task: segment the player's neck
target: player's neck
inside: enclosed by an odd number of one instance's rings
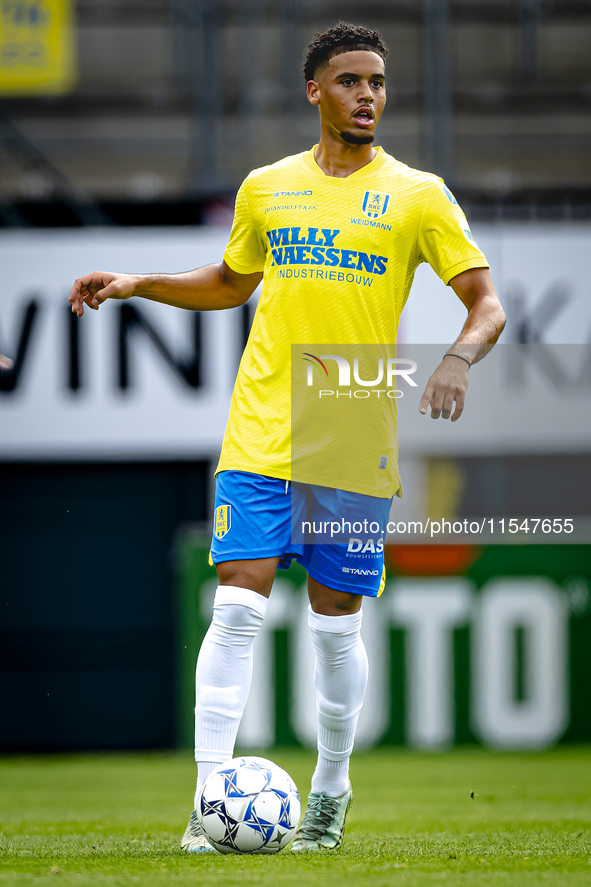
[[[327,176],[338,177],[347,177],[368,164],[376,157],[376,151],[371,144],[359,145],[353,145],[346,143],[339,137],[335,137],[329,132],[323,130],[322,135],[314,156],[317,164]]]

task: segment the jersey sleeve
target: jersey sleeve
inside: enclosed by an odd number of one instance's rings
[[[242,274],[250,274],[263,271],[265,262],[265,248],[251,214],[244,182],[237,193],[234,214],[234,218],[229,240],[224,255],[224,259],[231,269]]]
[[[439,277],[447,285],[451,279],[461,272],[476,268],[490,268],[486,258],[475,242],[464,214],[452,193],[439,178],[434,182],[427,199],[419,229],[418,244],[421,259],[429,263]]]

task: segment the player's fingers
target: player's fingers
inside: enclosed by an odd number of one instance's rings
[[[79,299],[80,295],[80,283],[77,279],[71,289],[69,296],[69,301],[73,303]]]
[[[435,390],[431,399],[431,418],[438,419],[441,413],[443,407],[444,399],[444,393],[439,390]]]
[[[5,370],[10,370],[13,365],[13,361],[9,358],[3,355],[0,355],[0,369]]]
[[[102,275],[97,272],[92,273],[76,279],[70,291],[69,299],[72,303],[80,298],[84,293],[89,292],[93,285],[100,287],[103,285]]]
[[[77,314],[80,318],[84,313],[84,303],[92,292],[93,288],[102,285],[102,277],[96,271],[95,273],[87,275],[76,280],[70,292],[69,299],[72,305],[72,312]]]
[[[70,293],[69,300],[72,304],[72,311],[82,316],[84,312],[84,302],[90,307],[96,308],[92,301],[97,292],[100,292],[111,284],[113,275],[106,273],[96,271],[78,278],[75,282]]]
[[[82,306],[86,305],[89,308],[96,310],[97,306],[92,302],[95,298],[94,294],[88,293],[81,297],[81,304]]]
[[[454,399],[454,394],[450,392],[445,395],[442,407],[441,416],[444,419],[449,419],[453,405]]]
[[[81,296],[80,298],[76,299],[77,300],[72,300],[72,313],[76,313],[79,317],[83,316],[84,312],[84,302]]]
[[[429,383],[428,383],[419,403],[419,412],[422,414],[426,414],[432,395],[432,389]]]
[[[82,290],[93,287],[100,288],[110,281],[112,277],[111,272],[102,272],[96,271],[78,278],[75,285],[78,284]]]
[[[71,304],[72,313],[76,313],[80,316],[83,311],[80,280],[76,280],[70,291],[69,297],[69,301]]]
[[[455,399],[456,405],[456,409],[451,417],[451,421],[453,422],[457,421],[460,417],[463,411],[465,402],[465,395],[462,391],[462,393],[457,393]]]
[[[115,280],[103,288],[98,290],[87,299],[85,300],[89,307],[98,309],[99,306],[110,297],[116,297],[120,295],[121,289],[120,285]]]

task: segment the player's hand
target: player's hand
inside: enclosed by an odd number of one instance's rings
[[[140,276],[120,273],[94,272],[76,280],[69,295],[69,300],[72,306],[72,311],[80,317],[84,315],[84,304],[96,311],[106,299],[127,299],[133,296]]]
[[[13,365],[13,361],[9,358],[0,354],[0,370],[10,370]]]
[[[450,357],[443,360],[435,372],[431,375],[419,404],[419,412],[426,415],[429,405],[431,409],[431,417],[435,419],[441,417],[445,419],[451,418],[452,423],[457,421],[463,412],[465,397],[469,382],[469,366],[465,361]],[[455,411],[451,413],[455,401]]]

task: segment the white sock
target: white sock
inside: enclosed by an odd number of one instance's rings
[[[316,653],[315,685],[318,714],[318,760],[311,787],[313,792],[324,792],[333,797],[342,794],[349,786],[348,771],[358,718],[362,705],[368,677],[368,665],[366,651],[360,635],[362,612],[334,617],[316,613],[309,607],[309,625]]]
[[[218,586],[215,594],[212,621],[200,649],[196,671],[195,739],[195,757],[198,768],[196,796],[209,773],[219,764],[232,758],[236,737],[249,692],[252,673],[253,642],[264,619],[268,602],[265,597],[251,590],[232,586]]]

